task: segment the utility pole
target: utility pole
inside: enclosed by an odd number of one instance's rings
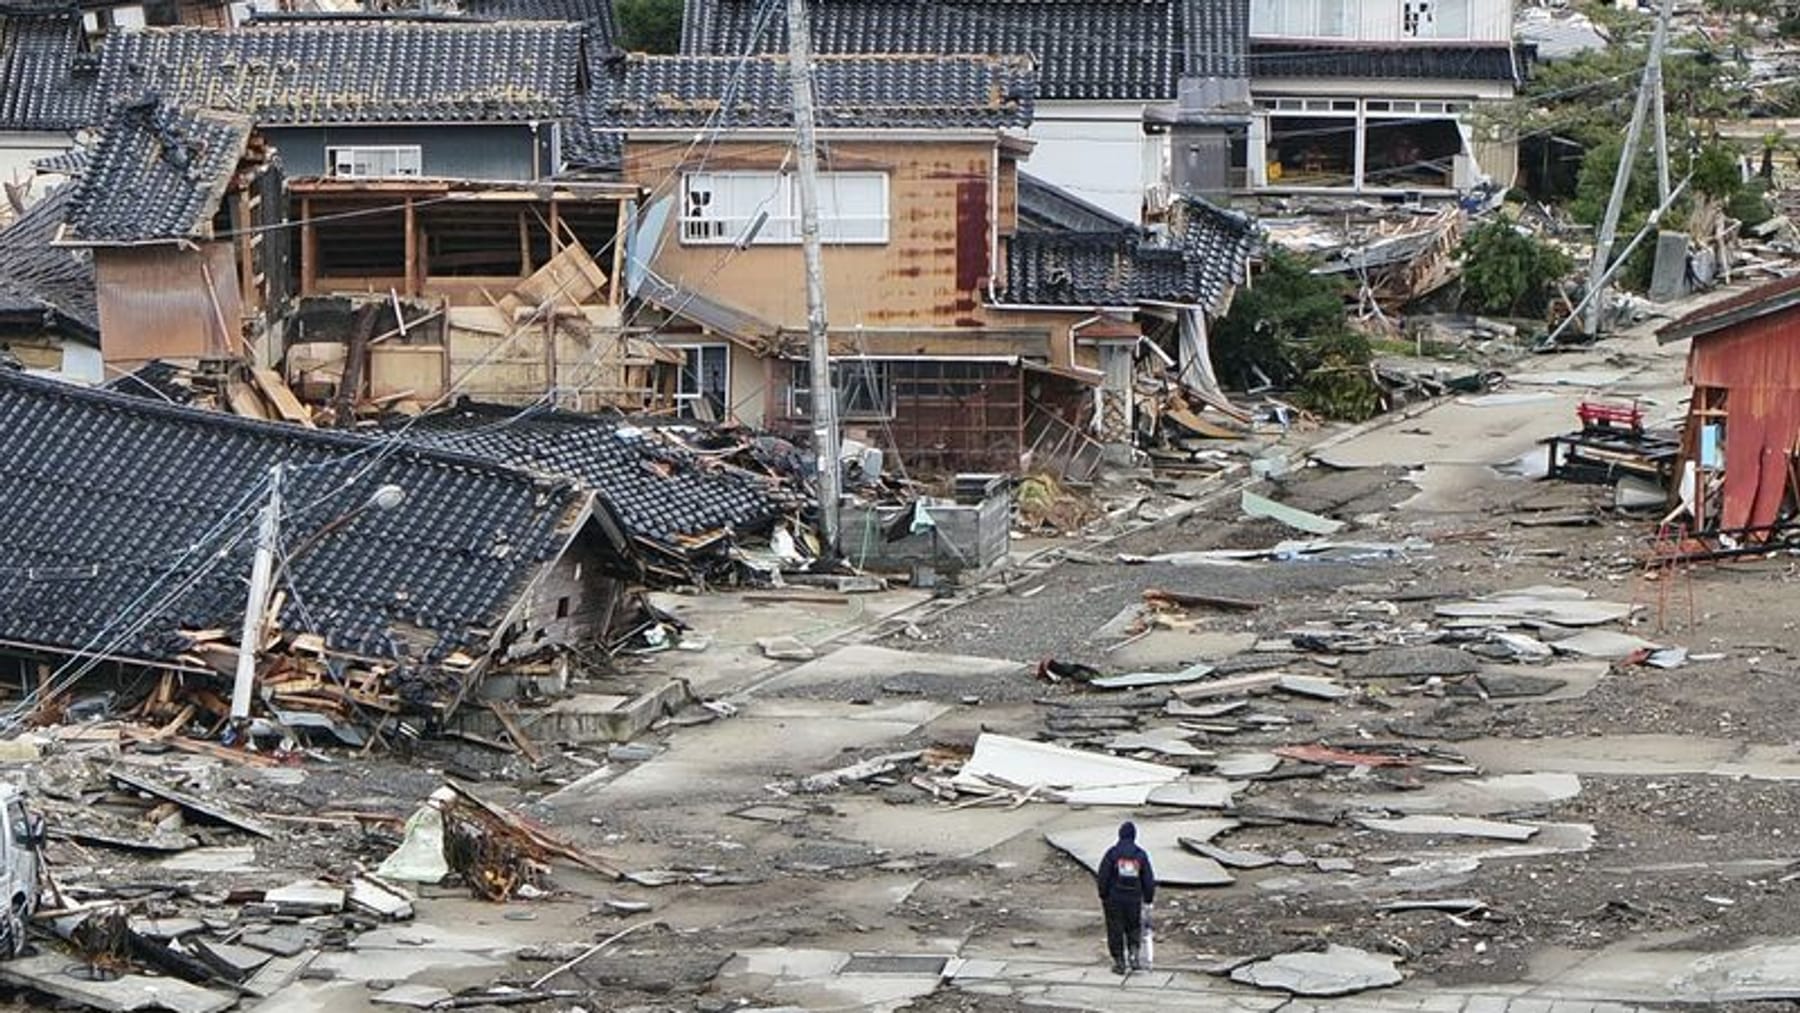
[[[1671,192],[1671,177],[1669,161],[1662,55],[1660,49],[1648,69],[1654,73],[1655,83],[1652,95],[1656,146],[1655,151],[1658,176],[1658,196],[1660,202],[1668,202]],[[1661,0],[1656,34],[1665,42],[1674,0]]]
[[[838,553],[840,489],[840,438],[837,419],[837,390],[830,363],[820,232],[818,193],[818,168],[810,39],[805,0],[788,0],[789,64],[796,137],[802,248],[805,277],[810,357],[812,426],[818,459],[818,482],[824,554],[829,559]]]
[[[1657,106],[1660,111],[1661,63],[1667,36],[1671,0],[1662,0],[1645,70],[1641,80],[1632,118],[1628,127],[1607,210],[1597,237],[1589,275],[1586,329],[1590,336],[1598,336],[1604,315],[1605,300],[1599,296],[1604,285],[1625,197],[1632,175],[1645,118],[1653,91],[1659,96]],[[1669,191],[1666,164],[1666,139],[1659,128],[1659,172],[1662,195],[1666,198]]]
[[[264,632],[278,536],[281,504],[281,464],[271,466],[269,477],[269,499],[261,511],[250,584],[247,598],[229,716],[234,720],[248,718],[254,687],[256,662]]]

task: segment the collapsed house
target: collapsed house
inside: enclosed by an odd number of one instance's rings
[[[644,581],[654,586],[732,582],[744,560],[739,551],[749,540],[765,541],[780,523],[797,536],[809,529],[816,497],[810,483],[814,462],[784,440],[721,427],[700,427],[677,420],[585,415],[541,407],[522,411],[497,406],[463,403],[454,408],[397,423],[391,429],[409,443],[469,454],[574,482],[604,503],[634,547]]]
[[[1800,277],[1791,277],[1761,286],[1695,310],[1657,332],[1661,343],[1690,340],[1687,374],[1693,389],[1682,445],[1678,495],[1692,531],[1708,542],[1725,549],[1793,540],[1800,515],[1800,358],[1796,330],[1800,328]]]
[[[92,258],[83,250],[51,245],[61,225],[74,187],[64,184],[39,201],[0,233],[0,351],[28,369],[58,373],[71,379],[98,383],[103,377],[99,320]]]
[[[450,714],[491,673],[556,664],[559,652],[600,641],[620,614],[632,548],[604,506],[578,485],[450,451],[247,419],[0,370],[0,624],[0,667],[31,690],[12,716],[50,718],[78,675],[102,663],[161,678],[158,694],[178,693],[216,731],[225,725],[229,679],[243,646],[256,653],[259,712],[291,726],[322,723],[347,739],[390,734],[401,719],[425,723]],[[239,645],[248,598],[244,588],[260,543],[274,562],[271,593],[256,644]],[[270,503],[278,503],[272,542],[266,536]]]

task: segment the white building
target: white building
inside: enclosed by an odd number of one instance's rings
[[[1523,77],[1522,59],[1513,40],[1513,0],[1250,0],[1250,88],[1254,110],[1244,154],[1249,186],[1256,191],[1444,195],[1469,189],[1485,180],[1509,186],[1517,169],[1515,145],[1475,135],[1469,114],[1480,103],[1512,99]]]

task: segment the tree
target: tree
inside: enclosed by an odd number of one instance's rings
[[[1565,277],[1575,268],[1572,259],[1563,251],[1528,234],[1503,221],[1489,220],[1469,232],[1462,242],[1464,302],[1477,312],[1511,316],[1540,316],[1545,312],[1556,282]]]
[[[1311,410],[1331,417],[1360,421],[1379,412],[1382,393],[1371,374],[1372,351],[1366,337],[1350,328],[1345,315],[1345,286],[1335,277],[1314,274],[1310,260],[1274,248],[1251,285],[1236,295],[1229,313],[1215,325],[1212,335],[1215,364],[1225,380],[1248,388],[1264,381],[1296,389],[1299,403]]]
[[[672,54],[680,50],[683,8],[682,0],[615,0],[614,9],[619,27],[619,46],[627,51],[663,54]]]

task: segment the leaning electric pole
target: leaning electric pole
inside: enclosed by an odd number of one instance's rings
[[[1645,118],[1653,99],[1657,133],[1656,143],[1659,197],[1666,202],[1671,190],[1662,94],[1662,60],[1667,37],[1672,0],[1661,0],[1646,66],[1641,79],[1632,118],[1629,124],[1604,219],[1597,235],[1589,276],[1586,330],[1591,337],[1599,335],[1604,317],[1605,301],[1600,291],[1604,287],[1624,201],[1634,170]]]
[[[806,289],[810,359],[810,407],[815,447],[818,458],[818,485],[823,555],[830,559],[838,552],[840,489],[840,437],[837,420],[837,388],[831,371],[821,247],[818,195],[818,168],[810,39],[805,0],[788,0],[789,65],[796,136],[801,235]]]

